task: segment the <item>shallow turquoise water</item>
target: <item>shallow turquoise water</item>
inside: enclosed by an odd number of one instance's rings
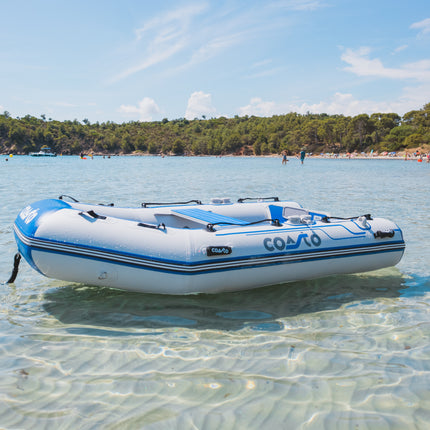
[[[254,158],[116,157],[81,160],[77,157],[37,158],[16,156],[0,163],[0,189],[3,207],[0,216],[0,281],[9,277],[16,248],[11,227],[19,211],[34,200],[67,194],[83,201],[139,206],[142,201],[251,197],[272,196],[295,200],[309,208],[331,211],[332,215],[347,216],[369,213],[395,220],[403,230],[407,247],[404,258],[397,267],[360,275],[340,276],[237,293],[178,297],[129,293],[46,279],[22,262],[16,284],[0,286],[0,428],[55,428],[236,429],[240,428],[379,429],[427,428],[430,417],[430,222],[430,164],[396,160],[306,160],[303,166],[294,158],[284,167],[279,158]]]

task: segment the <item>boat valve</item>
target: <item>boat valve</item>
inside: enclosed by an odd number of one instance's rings
[[[359,224],[362,224],[360,225],[364,228],[367,228],[368,226],[367,220],[366,216],[359,216],[357,220]]]
[[[104,271],[100,273],[98,277],[99,280],[104,280],[108,278],[108,273]]]

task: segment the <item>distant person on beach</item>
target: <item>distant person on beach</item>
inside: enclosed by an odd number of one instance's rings
[[[302,164],[304,163],[305,155],[306,157],[306,153],[303,149],[300,153],[300,157],[301,163]]]
[[[282,164],[287,164],[288,161],[286,152],[284,151],[282,154]]]

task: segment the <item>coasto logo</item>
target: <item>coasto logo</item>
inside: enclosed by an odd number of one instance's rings
[[[28,224],[38,215],[39,209],[40,208],[34,209],[30,206],[28,206],[22,210],[20,214],[20,218],[23,220],[25,224]]]
[[[272,252],[276,250],[280,251],[287,250],[295,249],[299,247],[302,241],[309,247],[319,247],[321,244],[321,239],[316,233],[312,233],[309,237],[307,233],[302,233],[298,235],[297,240],[295,240],[289,236],[285,238],[279,237],[270,238],[266,238],[263,240],[263,244],[266,250]]]
[[[208,256],[227,255],[231,254],[232,252],[232,248],[228,246],[210,246],[206,248],[207,257]]]

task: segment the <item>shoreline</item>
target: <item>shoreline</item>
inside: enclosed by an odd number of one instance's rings
[[[426,163],[430,162],[430,153],[425,153],[421,152],[420,155],[409,154],[409,152],[405,158],[405,153],[401,154],[391,155],[356,154],[310,154],[312,155],[307,154],[305,160],[314,159],[339,160],[390,160],[413,161],[420,161]],[[186,154],[177,155],[175,154],[156,154],[133,152],[135,153],[121,154],[116,154],[94,153],[85,155],[85,159],[91,159],[94,157],[100,158],[123,157],[159,157],[163,158],[178,157],[190,157],[197,158],[202,157],[225,158],[277,158],[282,159],[282,154],[272,154],[262,155],[228,154],[217,155],[207,154],[202,155]],[[6,159],[12,158],[16,156],[32,157],[28,154],[1,153],[0,156],[6,157]],[[80,157],[76,154],[58,154],[57,157]],[[286,156],[288,160],[300,159],[299,155]],[[42,158],[56,158],[54,157],[39,157]]]

